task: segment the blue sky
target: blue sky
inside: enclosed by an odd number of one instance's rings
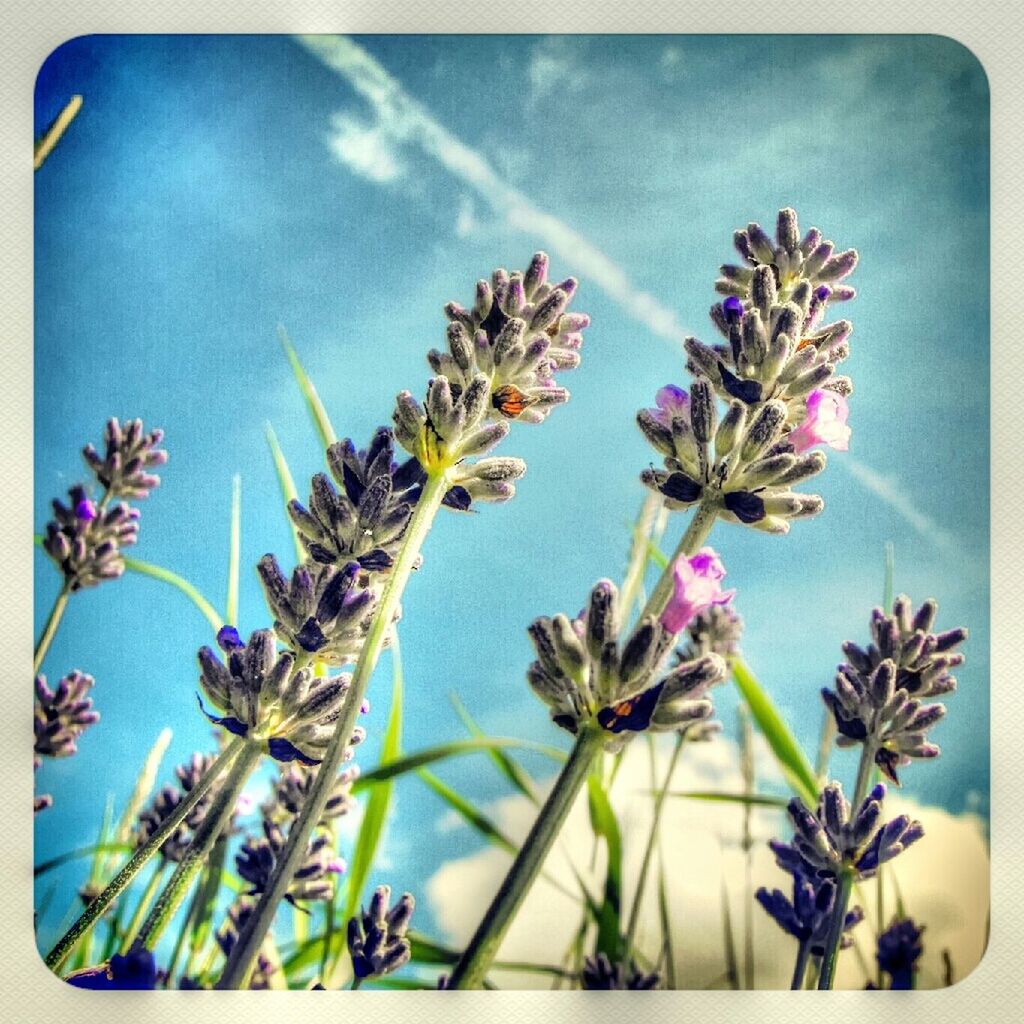
[[[688,332],[710,339],[707,311],[718,264],[732,259],[731,231],[789,204],[841,246],[860,249],[852,344],[851,453],[834,457],[820,483],[827,511],[779,539],[721,524],[713,535],[747,623],[745,654],[811,751],[821,720],[817,689],[829,683],[844,639],[865,640],[869,611],[881,599],[884,542],[896,544],[896,589],[940,600],[940,625],[969,625],[972,635],[949,717],[935,732],[944,756],[906,772],[906,787],[923,801],[987,810],[989,689],[988,94],[984,73],[970,52],[943,37],[363,37],[329,47],[281,37],[91,37],[70,41],[47,59],[36,86],[37,127],[42,130],[74,91],[85,96],[84,110],[36,178],[35,524],[43,527],[50,499],[82,476],[78,451],[113,414],[165,427],[171,457],[161,488],[145,503],[137,555],[186,575],[218,605],[224,604],[231,475],[243,475],[243,630],[268,624],[252,565],[267,550],[289,559],[292,547],[263,430],[271,420],[298,481],[322,468],[317,442],[276,340],[277,323],[286,325],[340,433],[364,444],[402,387],[422,392],[428,376],[424,353],[444,340],[443,303],[472,300],[474,282],[497,266],[522,267],[537,247],[551,252],[554,274],[580,277],[578,308],[591,314],[582,367],[567,378],[574,399],[540,427],[517,427],[503,448],[530,464],[514,503],[438,522],[403,606],[408,750],[462,735],[446,695],[455,690],[487,732],[564,743],[523,681],[530,652],[524,629],[535,615],[578,610],[595,578],[622,576],[630,522],[644,497],[636,476],[652,459],[633,418],[664,382],[685,383],[680,341]],[[210,737],[194,703],[194,651],[209,639],[207,622],[174,590],[131,577],[75,597],[44,669],[52,681],[75,666],[94,674],[102,723],[83,736],[78,756],[41,769],[38,783],[57,803],[37,820],[38,860],[91,841],[108,791],[122,804],[147,751],[164,725],[175,731],[163,776]],[[401,784],[387,852],[394,884],[415,888],[445,859],[475,847],[472,835],[434,831],[442,806],[411,778]],[[439,771],[465,794],[484,801],[504,791],[483,760],[467,759]],[[386,710],[387,664],[380,665],[362,764],[370,767]],[[40,926],[46,941],[84,870],[80,863],[54,877],[62,887]],[[59,581],[39,553],[34,613],[42,624]],[[721,717],[732,729],[734,695],[721,691]]]

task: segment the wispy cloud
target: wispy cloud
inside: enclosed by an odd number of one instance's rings
[[[589,75],[581,64],[578,51],[563,36],[543,37],[532,49],[527,72],[530,87],[529,104],[536,107],[557,91],[564,93],[579,93],[587,86]]]
[[[369,125],[346,114],[336,116],[332,149],[348,167],[372,181],[384,183],[395,180],[405,172],[399,155],[403,147],[415,146],[467,186],[510,225],[539,240],[590,284],[595,284],[635,319],[656,335],[679,345],[689,333],[679,322],[676,313],[653,296],[637,287],[619,264],[559,217],[542,209],[501,175],[487,159],[451,133],[362,47],[347,37],[317,35],[297,37],[300,43],[346,81],[370,104],[374,119]],[[864,464],[848,458],[843,460],[855,478],[904,518],[918,532],[946,550],[954,543],[951,535],[918,509],[899,485]],[[543,87],[549,82],[572,74],[565,54],[539,45],[533,53],[529,73],[534,87]],[[460,237],[472,231],[477,219],[470,196],[463,196],[454,228]],[[662,53],[662,67],[678,71],[681,55],[670,48]]]
[[[955,542],[954,536],[916,507],[902,485],[896,479],[883,474],[853,458],[847,456],[834,461],[841,463],[864,486],[887,504],[912,526],[915,531],[945,550],[951,549]]]
[[[614,260],[558,217],[539,208],[530,198],[503,179],[488,160],[447,130],[368,53],[350,38],[314,35],[298,37],[301,44],[344,79],[370,104],[376,119],[372,129],[363,128],[361,133],[346,125],[347,137],[338,154],[354,170],[378,182],[394,163],[391,152],[407,145],[415,145],[470,188],[509,224],[539,240],[587,282],[597,285],[629,314],[661,338],[680,344],[688,333],[679,322],[675,312],[636,286]],[[374,146],[386,158],[383,171],[365,163]]]

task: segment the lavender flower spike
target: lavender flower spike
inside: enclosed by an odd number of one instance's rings
[[[528,629],[538,657],[528,668],[527,678],[536,695],[549,706],[554,723],[576,735],[584,722],[593,719],[603,728],[606,750],[619,750],[636,734],[646,730],[673,731],[707,721],[714,709],[705,691],[726,678],[727,666],[719,654],[709,653],[662,672],[662,665],[677,635],[664,623],[650,616],[642,620],[620,649],[618,591],[610,581],[602,580],[593,588],[587,609],[572,621],[562,614],[537,619]]]
[[[73,755],[77,750],[76,741],[86,728],[99,720],[99,713],[93,710],[93,703],[88,694],[94,684],[93,677],[76,670],[60,680],[55,690],[51,690],[47,685],[45,676],[40,675],[35,678],[34,751],[36,758],[43,757],[58,758]]]
[[[427,358],[434,372],[447,378],[456,396],[468,387],[478,373],[488,378],[488,417],[493,420],[514,419],[530,423],[541,423],[555,406],[568,401],[569,391],[555,383],[555,373],[579,366],[584,329],[591,323],[588,315],[567,312],[578,285],[572,277],[556,285],[548,281],[548,256],[538,251],[525,271],[509,274],[503,269],[495,270],[490,282],[479,280],[475,300],[470,310],[451,302],[444,308],[448,319],[447,352],[431,351]]]
[[[294,877],[284,899],[298,908],[298,901],[328,900],[333,898],[335,874],[331,869],[334,858],[331,837],[322,831],[309,843],[305,857]],[[263,818],[263,837],[249,837],[236,856],[236,864],[240,877],[251,885],[248,895],[258,895],[265,891],[273,874],[275,865],[285,844],[285,836],[280,826],[267,818]]]
[[[911,918],[907,918],[900,920],[894,920],[885,931],[879,934],[877,948],[877,961],[881,970],[890,976],[890,990],[908,990],[914,988],[914,979],[923,949],[921,942],[924,927],[918,927]]]
[[[356,979],[363,979],[383,976],[394,972],[411,959],[411,947],[406,935],[415,904],[413,896],[406,892],[394,907],[389,910],[390,886],[382,885],[375,890],[369,909],[351,918],[348,924],[347,940]]]
[[[581,987],[585,990],[653,990],[659,988],[661,980],[658,973],[644,973],[634,964],[612,963],[605,953],[599,953],[595,956],[587,957],[584,961],[581,979]]]
[[[832,879],[809,878],[797,871],[793,876],[792,901],[777,889],[770,891],[762,886],[754,895],[763,908],[782,930],[793,936],[815,956],[823,955],[835,904],[836,886]],[[848,948],[854,941],[848,934],[864,917],[863,912],[858,906],[848,911],[844,920],[841,948]]]
[[[796,832],[790,845],[773,840],[770,845],[780,867],[794,875],[799,874],[816,879],[836,879],[847,873],[860,880],[872,877],[880,865],[894,858],[923,836],[922,825],[903,814],[878,828],[878,823],[886,790],[883,784],[876,785],[853,815],[838,782],[831,782],[823,790],[816,813],[812,814],[797,797],[790,801],[789,812]]]
[[[245,645],[233,627],[223,627],[218,636],[218,643],[225,655],[224,662],[207,646],[199,650],[200,684],[208,699],[227,713],[221,717],[211,714],[201,707],[209,719],[234,734],[266,743],[268,754],[280,761],[296,760],[308,765],[318,764],[332,737],[334,725],[348,691],[350,676],[315,676],[309,668],[296,668],[296,655],[290,651],[277,653],[272,631],[256,630]],[[358,726],[353,732],[351,746],[361,741],[365,734]]]
[[[894,784],[899,785],[897,769],[910,763],[911,759],[937,757],[940,748],[927,740],[926,733],[946,715],[943,703],[926,703],[926,699],[955,691],[956,681],[950,670],[962,664],[965,656],[956,650],[967,638],[967,629],[960,628],[937,634],[931,632],[938,605],[928,600],[914,614],[909,598],[901,594],[894,602],[892,614],[887,616],[880,608],[873,611],[871,624],[872,642],[865,650],[850,642],[842,646],[848,660],[838,667],[834,688],[822,690],[822,698],[836,721],[839,746],[850,746],[862,743],[872,748],[874,761]]]
[[[165,433],[157,428],[146,435],[141,419],[129,420],[122,426],[116,418],[111,418],[106,425],[105,438],[105,452],[102,457],[90,442],[83,450],[84,459],[100,485],[113,498],[143,500],[160,482],[160,478],[148,471],[167,463],[168,453],[159,447]]]

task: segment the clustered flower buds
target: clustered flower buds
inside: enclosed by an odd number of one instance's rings
[[[58,499],[53,500],[54,519],[46,525],[43,547],[64,574],[66,585],[72,592],[97,585],[106,580],[120,577],[124,572],[123,549],[137,542],[139,511],[122,501],[108,507],[100,507],[90,499],[84,487],[75,485],[70,488],[68,506]]]
[[[308,765],[318,764],[329,742],[349,686],[350,676],[316,676],[309,667],[298,667],[296,654],[291,651],[277,652],[271,630],[257,630],[251,634],[248,644],[243,643],[234,627],[224,627],[218,634],[218,644],[226,656],[226,664],[208,646],[199,650],[200,684],[207,697],[218,707],[229,713],[223,716],[206,715],[210,720],[234,734],[265,742],[270,755],[280,761],[297,760]],[[350,743],[354,746],[364,738],[364,731],[357,727]]]
[[[167,452],[158,447],[163,437],[161,429],[144,434],[141,420],[129,420],[123,427],[113,417],[106,425],[106,452],[102,458],[92,444],[82,450],[86,462],[104,493],[99,502],[93,501],[82,484],[71,486],[67,506],[57,498],[53,500],[54,519],[47,524],[42,545],[64,575],[67,588],[72,592],[121,576],[125,570],[122,550],[137,542],[139,511],[123,499],[142,500],[161,480],[149,470],[167,462]]]
[[[914,978],[923,949],[921,938],[925,929],[916,925],[911,918],[894,920],[878,938],[876,958],[880,969],[890,977],[889,988],[893,990],[908,990],[914,988]]]
[[[284,899],[294,906],[298,906],[297,901],[329,900],[333,897],[336,865],[330,835],[320,831],[309,843],[305,858],[295,874]],[[258,895],[264,892],[269,884],[278,858],[286,842],[285,835],[280,826],[268,818],[264,818],[262,823],[263,835],[258,837],[248,837],[236,856],[236,865],[240,877],[251,885],[248,895]]]
[[[317,771],[296,761],[279,765],[279,774],[274,785],[271,798],[263,807],[264,816],[281,826],[297,816],[309,795]],[[325,805],[320,824],[326,825],[348,813],[355,804],[352,787],[359,774],[358,766],[353,763],[348,765],[339,773]]]
[[[376,431],[367,449],[358,451],[349,439],[334,443],[327,449],[327,459],[331,474],[319,473],[313,477],[308,508],[295,500],[289,503],[288,510],[312,562],[343,567],[353,560],[367,570],[381,572],[390,568],[422,488],[423,471],[414,458],[399,464],[395,462],[392,431],[382,427]]]
[[[216,936],[217,942],[225,958],[230,955],[255,908],[256,904],[250,897],[242,895],[229,906],[221,927]],[[267,990],[270,986],[270,977],[277,968],[262,951],[257,954],[248,985],[249,990]]]
[[[770,890],[761,886],[756,893],[756,899],[782,930],[796,938],[813,956],[823,955],[836,900],[836,885],[832,879],[809,878],[799,872],[793,873],[793,892],[792,901],[779,889]],[[846,913],[842,929],[841,948],[848,948],[854,941],[848,934],[864,917],[862,909],[855,906]]]
[[[454,393],[464,391],[479,373],[488,378],[488,417],[540,423],[554,406],[568,401],[569,391],[555,384],[554,373],[579,366],[583,330],[591,323],[588,315],[566,312],[578,286],[574,277],[555,285],[547,281],[548,256],[538,251],[525,272],[494,271],[491,282],[478,281],[475,304],[468,310],[452,302],[444,309],[450,321],[447,333],[447,353],[432,350],[427,357],[433,370],[447,380]]]
[[[154,796],[149,805],[140,812],[135,831],[135,848],[143,847],[174,812],[185,797],[213,765],[216,756],[195,752],[189,761],[174,768],[179,786],[165,786]],[[216,781],[208,790],[174,831],[165,840],[158,851],[165,861],[180,863],[191,841],[192,835],[204,819],[211,805],[218,786]],[[230,823],[226,826],[224,834],[229,834],[234,826]]]
[[[383,885],[376,888],[368,909],[351,918],[348,924],[347,941],[355,975],[359,979],[378,977],[394,972],[411,959],[411,947],[406,935],[415,904],[413,896],[405,892],[394,907],[389,909],[391,891],[389,886]]]
[[[727,662],[738,654],[743,631],[743,621],[730,604],[713,604],[693,617],[684,632],[685,642],[678,650],[679,661],[687,661],[712,653],[718,654]]]
[[[77,750],[77,740],[86,728],[99,720],[99,713],[93,709],[92,701],[88,694],[94,684],[93,677],[76,670],[60,680],[55,690],[49,688],[44,675],[35,677],[34,726],[34,770],[40,767],[42,757],[59,758],[73,755]],[[41,795],[34,798],[34,814],[53,805],[52,796]]]
[[[156,988],[158,974],[153,953],[140,945],[136,945],[125,954],[114,954],[109,961],[71,973],[63,980],[75,987],[98,990],[151,990]]]
[[[358,562],[352,561],[340,569],[332,565],[301,565],[295,568],[289,581],[281,570],[275,557],[268,553],[260,559],[257,567],[268,607],[275,618],[274,627],[278,637],[289,649],[316,655],[318,660],[327,664],[340,665],[351,663],[358,654],[371,623],[375,600],[373,591],[357,585],[362,570]]]
[[[660,977],[657,972],[645,973],[632,963],[617,962],[613,964],[604,952],[585,958],[581,976],[581,987],[585,990],[653,990],[660,987]]]
[[[876,765],[898,786],[897,768],[909,764],[911,759],[938,757],[940,747],[927,741],[926,732],[945,716],[945,707],[940,703],[925,703],[926,699],[954,691],[957,683],[950,670],[962,664],[965,656],[956,650],[967,638],[967,629],[959,628],[936,634],[931,632],[938,605],[929,599],[914,613],[908,597],[901,595],[894,602],[892,614],[887,616],[881,608],[873,610],[871,624],[872,642],[866,650],[850,642],[842,646],[848,660],[839,666],[834,690],[824,689],[821,694],[836,722],[839,746],[850,746],[861,743],[871,747]]]
[[[903,814],[880,826],[881,807],[886,791],[884,784],[876,785],[853,815],[839,783],[831,782],[822,791],[816,813],[812,814],[798,797],[791,800],[788,810],[796,831],[790,845],[773,840],[770,844],[780,867],[789,872],[819,879],[837,878],[849,871],[859,880],[871,878],[880,866],[897,856],[923,836],[923,826]]]
[[[606,749],[618,750],[636,733],[646,730],[671,731],[707,720],[714,710],[705,690],[724,679],[727,671],[722,657],[712,653],[681,664],[662,674],[661,666],[674,641],[676,631],[651,616],[644,618],[619,650],[620,617],[618,591],[610,580],[601,580],[594,586],[587,609],[573,621],[563,614],[537,619],[528,630],[538,656],[528,669],[527,678],[535,693],[550,707],[554,723],[575,734],[585,722],[595,721],[605,732]]]
[[[853,290],[833,283],[850,273],[858,260],[854,250],[832,257],[832,242],[824,242],[815,228],[800,242],[794,211],[785,208],[779,215],[776,246],[756,223],[736,235],[737,246],[749,266],[725,268],[716,287],[728,297],[711,309],[712,321],[730,344],[710,347],[693,338],[687,339],[688,369],[696,377],[689,392],[670,384],[657,393],[655,407],[639,412],[637,421],[646,438],[664,459],[665,469],[648,468],[640,476],[645,485],[662,494],[669,509],[683,509],[700,502],[717,509],[720,518],[771,533],[787,533],[791,520],[817,514],[824,507],[820,496],[797,493],[791,488],[821,472],[827,463],[823,452],[810,450],[819,444],[846,451],[849,438],[847,396],[853,391],[848,378],[834,375],[836,364],[848,355],[851,326],[846,320],[824,327],[817,326],[829,301],[853,298]],[[719,421],[716,396],[727,404]]]
[[[111,497],[137,500],[145,498],[160,482],[160,477],[147,471],[167,463],[168,453],[158,447],[165,433],[159,428],[145,434],[141,419],[128,420],[122,427],[115,417],[107,422],[105,433],[106,450],[102,458],[90,442],[83,450],[84,459],[101,486]]]

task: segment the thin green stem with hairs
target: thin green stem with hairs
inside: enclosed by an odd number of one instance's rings
[[[300,813],[292,825],[268,885],[233,949],[217,985],[219,989],[245,988],[264,937],[305,856],[311,834],[320,820],[346,752],[367,688],[420,550],[448,488],[448,471],[441,469],[429,473],[383,591],[353,673],[349,693],[340,713],[334,734]]]
[[[447,987],[451,989],[468,989],[481,987],[506,932],[536,878],[593,763],[603,746],[603,730],[593,720],[582,725],[572,752],[494,899],[450,976]],[[710,533],[718,514],[718,505],[711,500],[699,505],[672,558],[666,566],[640,617],[659,617],[670,600],[674,583],[673,568],[677,557],[691,557],[703,545]]]
[[[234,761],[241,751],[245,741],[236,737],[217,758],[207,771],[144,845],[137,850],[108,885],[86,909],[45,958],[46,966],[55,971],[59,969],[76,946],[89,933],[106,910],[129,886],[142,869],[204,796],[215,781]]]
[[[71,591],[69,583],[65,581],[55,600],[34,651],[33,675],[37,675],[40,669],[57,632],[68,602]]]
[[[123,936],[120,950],[123,955],[128,952],[138,932],[145,915],[164,878],[166,862],[157,866],[143,892]]]
[[[833,912],[821,962],[821,969],[817,986],[819,990],[828,990],[833,987],[846,914],[853,885],[855,872],[852,868],[845,868],[839,878]],[[874,744],[865,742],[863,746],[851,805],[855,814],[864,800],[872,775],[874,764],[875,748]]]
[[[154,948],[165,928],[179,908],[196,876],[206,862],[213,847],[228,825],[240,794],[250,775],[262,756],[261,744],[246,742],[235,760],[224,783],[217,792],[208,811],[194,833],[191,840],[170,879],[150,911],[137,937],[137,942],[150,949]]]

